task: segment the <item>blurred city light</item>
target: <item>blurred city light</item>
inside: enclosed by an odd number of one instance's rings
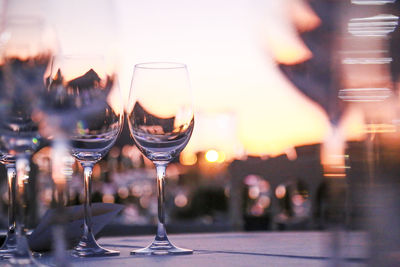
[[[281,199],[285,197],[286,193],[286,188],[285,186],[281,184],[282,185],[277,186],[275,190],[275,194],[278,199]]]
[[[176,196],[174,200],[175,205],[180,208],[182,208],[186,206],[188,202],[188,200],[186,196],[182,193],[181,193],[177,195]]]
[[[197,160],[197,157],[195,153],[187,152],[183,151],[180,155],[180,163],[184,165],[188,165],[188,166],[196,164]]]

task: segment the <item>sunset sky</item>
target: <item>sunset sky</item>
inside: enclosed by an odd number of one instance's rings
[[[10,4],[15,13],[25,12],[46,15],[51,23],[56,26],[63,51],[67,53],[73,52],[98,51],[106,53],[118,52],[120,67],[120,84],[124,99],[128,99],[129,90],[134,64],[151,61],[165,61],[182,62],[188,65],[193,90],[196,115],[195,130],[187,151],[193,151],[211,149],[224,150],[228,157],[243,152],[254,155],[280,154],[298,145],[323,142],[332,132],[325,112],[296,89],[294,85],[284,76],[276,66],[276,62],[291,64],[306,60],[313,56],[298,36],[294,26],[303,30],[311,30],[319,24],[320,20],[302,0],[265,1],[255,0],[240,0],[236,1],[220,0],[187,1],[177,0],[164,1],[160,0],[117,0],[113,1],[95,0],[41,1],[42,5],[36,5],[29,9],[27,3],[21,10],[21,3],[30,1],[14,1]],[[354,121],[345,125],[359,125],[362,119],[356,115],[351,115]]]

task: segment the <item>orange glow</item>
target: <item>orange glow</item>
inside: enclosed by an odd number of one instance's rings
[[[195,125],[193,134],[189,143],[183,152],[184,153],[190,153],[194,154],[199,151],[206,151],[212,149],[217,151],[220,153],[218,162],[221,163],[225,161],[229,161],[236,157],[238,157],[243,149],[237,134],[238,128],[236,115],[232,112],[197,112],[195,115]]]
[[[293,22],[298,29],[298,30],[303,32],[312,30],[319,26],[321,24],[321,20],[310,7],[308,3],[303,0],[290,0],[288,3],[288,8]]]
[[[359,141],[365,138],[365,118],[363,113],[361,109],[354,106],[350,106],[343,115],[339,127],[341,129],[342,133],[346,140],[350,140]]]
[[[366,127],[365,132],[368,133],[394,133],[396,132],[396,128],[395,125],[389,124],[367,124]]]
[[[344,173],[325,173],[324,175],[325,177],[334,178],[342,178],[346,177],[346,174]]]
[[[224,152],[223,151],[219,151],[218,154],[218,158],[217,162],[219,163],[223,163],[225,161],[226,157]]]
[[[299,93],[282,79],[282,82],[277,78],[273,91],[260,92],[257,97],[249,96],[241,98],[244,99],[249,98],[248,104],[245,108],[240,109],[239,118],[239,138],[247,153],[251,155],[278,155],[295,147],[300,145],[318,143],[322,142],[330,128],[330,124],[327,120],[325,112],[321,108]],[[259,115],[255,116],[254,114],[264,114],[263,118]]]
[[[17,174],[16,179],[18,186],[18,190],[21,192],[23,192],[24,187],[24,183],[28,181],[29,177],[30,167],[29,162],[27,159],[23,158],[16,160],[16,168]]]
[[[187,152],[183,151],[180,155],[180,160],[181,164],[190,166],[196,164],[197,160],[197,157],[195,153]]]
[[[275,59],[280,63],[287,65],[294,65],[306,61],[312,57],[312,53],[303,43],[298,40],[290,38],[287,38],[286,43],[280,43],[274,40],[270,40],[270,48]]]
[[[102,202],[105,203],[115,203],[115,199],[113,195],[109,194],[104,194],[102,198]]]
[[[345,166],[345,159],[344,155],[345,147],[345,141],[342,134],[340,130],[333,128],[331,133],[327,137],[324,142],[321,148],[321,164],[325,166]]]
[[[188,200],[186,196],[183,194],[181,193],[179,194],[175,197],[174,202],[176,206],[182,208],[186,206],[188,202]]]
[[[215,150],[208,150],[205,155],[205,159],[209,162],[212,163],[217,162],[219,156],[217,151]]]
[[[115,84],[107,97],[107,103],[110,105],[117,116],[124,112],[124,104],[119,86],[118,81],[115,82],[118,84]]]
[[[245,0],[235,1],[184,1],[172,0],[167,3],[161,0],[143,1],[114,1],[115,6],[111,7],[109,2],[99,1],[97,12],[88,13],[84,10],[90,10],[91,4],[77,0],[71,0],[67,3],[54,3],[35,10],[50,15],[60,35],[61,50],[66,53],[86,52],[99,53],[112,51],[111,40],[117,44],[121,62],[119,74],[124,102],[128,99],[134,64],[151,61],[166,61],[183,62],[187,64],[195,101],[195,125],[192,137],[185,151],[192,153],[214,149],[225,154],[225,162],[246,153],[257,156],[282,154],[299,145],[321,143],[330,130],[330,124],[325,113],[321,108],[299,92],[285,77],[276,66],[276,61],[286,64],[293,64],[309,59],[312,55],[299,36],[296,28],[306,30],[315,27],[318,20],[305,3],[298,0],[286,1],[262,1],[254,2]],[[144,108],[153,107],[160,108],[165,116],[174,113],[166,106],[177,100],[170,97],[168,92],[160,92],[151,104],[143,103]],[[120,24],[116,27],[101,17],[107,18],[115,10]],[[70,20],[71,11],[83,20]],[[114,38],[115,27],[120,35]],[[293,154],[287,153],[288,157],[294,158]],[[74,10],[77,5],[82,8]]]
[[[279,199],[281,199],[285,197],[286,193],[286,187],[283,185],[278,185],[280,186],[276,187],[275,192],[276,197]]]

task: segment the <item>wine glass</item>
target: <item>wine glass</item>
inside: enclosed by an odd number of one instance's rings
[[[15,188],[16,184],[16,180],[15,157],[13,156],[6,153],[8,152],[0,152],[0,161],[6,168],[7,175],[8,193],[8,226],[6,238],[4,242],[0,248],[0,257],[8,258],[11,257],[16,248],[16,228],[15,230],[16,220],[15,218],[16,214],[16,198],[15,194],[16,192]]]
[[[7,20],[3,31],[0,37],[1,48],[0,69],[1,80],[0,85],[0,146],[7,158],[15,157],[16,163],[16,177],[15,186],[11,186],[11,198],[15,195],[17,207],[16,222],[16,248],[8,263],[14,266],[35,266],[39,265],[32,257],[26,238],[25,218],[26,210],[30,208],[26,195],[26,186],[29,181],[29,169],[31,155],[38,149],[40,142],[37,123],[32,118],[40,95],[46,90],[42,79],[55,47],[48,39],[48,25],[41,19],[37,17],[24,17],[12,17]],[[12,214],[15,207],[11,207]]]
[[[167,165],[184,149],[190,138],[194,127],[194,117],[191,90],[186,64],[163,62],[155,62],[153,63],[144,63],[135,65],[127,110],[129,128],[135,142],[142,153],[153,162],[156,168],[158,196],[158,221],[156,237],[152,244],[145,248],[130,252],[138,255],[192,254],[192,250],[175,247],[168,239],[165,227],[164,190]]]
[[[117,79],[115,66],[106,55],[59,55],[53,59],[50,75],[47,79],[49,96],[60,100],[55,102],[49,100],[49,104],[57,106],[58,113],[68,113],[68,116],[63,116],[58,127],[65,135],[71,146],[71,153],[80,163],[84,170],[84,232],[78,244],[73,250],[72,254],[77,257],[114,256],[120,255],[118,251],[106,249],[97,244],[92,232],[91,197],[91,177],[94,164],[104,157],[115,142],[121,131],[123,123],[123,112]]]

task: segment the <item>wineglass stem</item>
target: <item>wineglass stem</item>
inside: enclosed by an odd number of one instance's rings
[[[164,205],[165,199],[164,190],[165,184],[166,170],[167,164],[155,164],[156,168],[157,176],[157,183],[158,205],[158,219],[157,232],[156,236],[155,241],[166,241],[168,240],[165,227],[165,203]]]
[[[9,163],[7,164],[6,165],[8,182],[8,186],[9,202],[8,200],[9,207],[8,214],[9,218],[8,236],[12,236],[15,235],[16,219],[16,174],[15,163]]]
[[[106,249],[101,247],[96,241],[92,231],[92,224],[91,201],[91,181],[92,171],[94,163],[86,162],[82,164],[84,171],[84,185],[85,191],[84,198],[85,196],[84,205],[84,232],[77,246],[74,248],[73,255],[79,257],[107,256],[118,256],[120,253],[117,251]]]
[[[57,190],[56,188],[58,198],[56,212],[58,218],[56,225],[53,226],[53,240],[54,260],[57,264],[55,265],[62,267],[70,267],[67,256],[66,252],[67,248],[65,237],[65,232],[64,225],[66,221],[64,205],[65,190],[65,186],[57,186]]]
[[[16,214],[17,210],[16,209],[16,175],[15,162],[10,163],[6,163],[5,166],[7,171],[8,193],[9,198],[8,203],[8,230],[6,240],[2,246],[0,250],[6,250],[8,251],[16,247]]]
[[[83,168],[84,168],[84,191],[85,189],[84,196],[84,238],[89,239],[94,239],[92,232],[92,223],[91,202],[91,198],[92,188],[91,179],[93,167],[94,163],[86,163],[82,164]]]
[[[16,161],[16,170],[17,168],[15,187],[15,201],[17,213],[16,220],[16,227],[17,247],[15,252],[10,260],[11,263],[17,265],[23,263],[27,265],[31,264],[33,261],[27,240],[26,235],[27,205],[28,207],[27,194],[27,186],[29,175],[30,166],[28,158],[24,155],[25,156],[19,156]]]

